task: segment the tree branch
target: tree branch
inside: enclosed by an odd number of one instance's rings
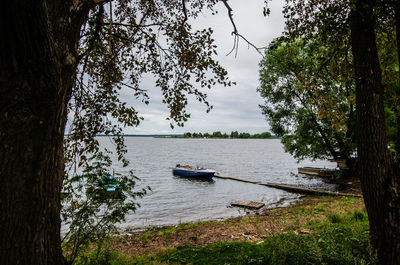
[[[227,2],[227,0],[221,0],[224,4],[228,11],[228,15],[231,21],[232,25],[234,29],[233,34],[237,35],[236,34],[238,33],[237,28],[233,19],[233,11],[232,9]]]
[[[93,0],[93,2],[95,6],[98,5],[113,1],[114,0]]]
[[[234,35],[234,42],[232,50],[226,55],[230,55],[234,50],[235,52],[235,58],[237,55],[239,40],[240,39],[244,40],[248,45],[249,46],[253,47],[259,54],[263,55],[262,52],[262,50],[268,48],[266,47],[261,47],[261,48],[256,46],[242,35],[238,32],[236,25],[233,18],[233,10],[228,3],[227,0],[221,0],[224,4],[226,8],[228,11],[228,16],[230,20],[233,27],[233,32],[230,34]]]
[[[187,11],[186,6],[185,0],[182,0],[182,7],[184,15],[184,21],[182,22],[186,22],[188,19]]]
[[[164,26],[164,24],[160,23],[155,23],[144,25],[146,24],[142,25],[140,23],[138,24],[131,24],[121,23],[113,22],[114,27],[115,26],[119,26],[135,28],[140,27],[147,27],[160,26]],[[104,23],[104,25],[110,25],[110,23]]]

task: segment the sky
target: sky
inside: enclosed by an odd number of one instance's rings
[[[219,131],[228,133],[232,131],[247,132],[252,134],[269,131],[269,126],[259,107],[263,100],[257,91],[259,84],[259,63],[262,58],[260,54],[250,47],[242,40],[240,40],[237,55],[233,53],[227,56],[233,46],[232,26],[225,7],[221,1],[217,5],[218,15],[205,14],[192,22],[192,26],[198,29],[212,27],[214,31],[214,37],[218,53],[217,59],[228,72],[229,78],[237,84],[228,88],[218,84],[207,91],[208,101],[214,108],[206,114],[206,106],[192,98],[188,102],[187,110],[191,117],[182,128],[176,126],[171,130],[170,122],[166,119],[169,115],[167,106],[161,102],[161,91],[155,87],[152,78],[146,78],[141,82],[142,88],[149,91],[150,101],[149,105],[136,102],[133,106],[144,119],[138,127],[124,128],[124,134],[181,134],[185,132],[209,132]],[[265,47],[275,38],[281,35],[284,29],[284,21],[282,13],[283,1],[270,1],[271,15],[267,17],[263,17],[264,0],[230,0],[229,3],[233,10],[233,17],[239,33],[258,47]],[[128,103],[132,100],[127,91],[122,91],[121,96],[125,97]]]

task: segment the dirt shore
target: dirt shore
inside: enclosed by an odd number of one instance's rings
[[[202,246],[213,243],[221,242],[244,241],[257,243],[262,241],[267,237],[275,234],[288,232],[301,233],[313,233],[305,227],[311,222],[318,222],[326,218],[330,214],[344,214],[353,211],[358,211],[364,209],[364,204],[362,198],[347,197],[313,197],[307,196],[294,204],[287,207],[261,211],[247,216],[234,218],[221,221],[214,221],[190,223],[183,223],[175,226],[157,227],[149,228],[143,231],[130,233],[117,237],[111,241],[111,248],[117,250],[122,254],[129,256],[139,256],[154,253],[161,250],[182,246]],[[341,192],[355,193],[361,194],[358,180],[347,180],[341,184],[342,186]]]

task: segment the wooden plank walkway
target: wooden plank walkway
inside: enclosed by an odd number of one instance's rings
[[[276,188],[292,192],[304,194],[318,195],[343,196],[358,197],[362,197],[362,195],[356,194],[343,193],[320,190],[305,188],[287,184],[267,183],[262,183],[259,181],[249,180],[235,177],[227,176],[223,176],[215,173],[214,177],[222,179],[228,179],[242,182],[254,184],[261,185],[269,187]]]
[[[266,183],[260,183],[260,185],[276,188],[292,192],[300,193],[305,194],[320,195],[341,196],[362,197],[361,195],[355,194],[344,193],[334,192],[329,191],[312,189],[295,186],[286,184]]]
[[[236,202],[232,202],[231,205],[232,206],[242,207],[252,209],[259,209],[266,205],[264,204],[266,203],[251,201],[234,201]]]
[[[237,181],[249,183],[254,184],[259,184],[262,182],[258,181],[250,180],[234,177],[228,176],[224,176],[217,174],[215,174],[214,177],[224,179],[229,179]]]

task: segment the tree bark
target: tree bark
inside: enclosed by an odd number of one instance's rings
[[[374,16],[374,7],[375,1],[371,0],[367,1],[353,0],[351,4],[351,36],[356,86],[356,137],[358,153],[358,168],[366,207],[370,223],[370,238],[372,250],[376,253],[380,264],[400,264],[400,203],[399,180],[399,170],[395,167],[388,150],[387,145],[383,98],[383,89],[381,77],[381,71],[379,63],[374,30],[375,23]]]
[[[63,99],[59,69],[57,65],[46,6],[43,1],[9,1],[2,7],[6,21],[2,21],[1,35],[3,44],[0,68],[1,100],[0,99],[1,117],[0,145],[1,181],[0,189],[1,209],[0,226],[2,230],[0,250],[1,264],[63,264],[60,240],[60,192],[62,180],[60,175],[62,149],[63,129],[60,125],[63,113]]]
[[[6,1],[1,7],[1,31],[0,86],[1,90],[0,105],[0,211],[0,225],[2,232],[0,243],[0,264],[64,264],[60,238],[60,194],[64,171],[63,140],[67,114],[67,105],[74,85],[77,62],[77,47],[79,39],[79,31],[86,18],[89,7],[78,5],[79,1],[20,1]]]
[[[400,0],[396,0],[394,3],[395,19],[396,42],[397,49],[397,53],[399,66],[400,66]],[[396,156],[397,163],[399,163],[400,161],[400,106],[396,106],[395,109],[396,115],[397,117],[396,121],[397,129],[397,135],[395,144]],[[400,70],[399,72],[399,84],[400,82]]]

